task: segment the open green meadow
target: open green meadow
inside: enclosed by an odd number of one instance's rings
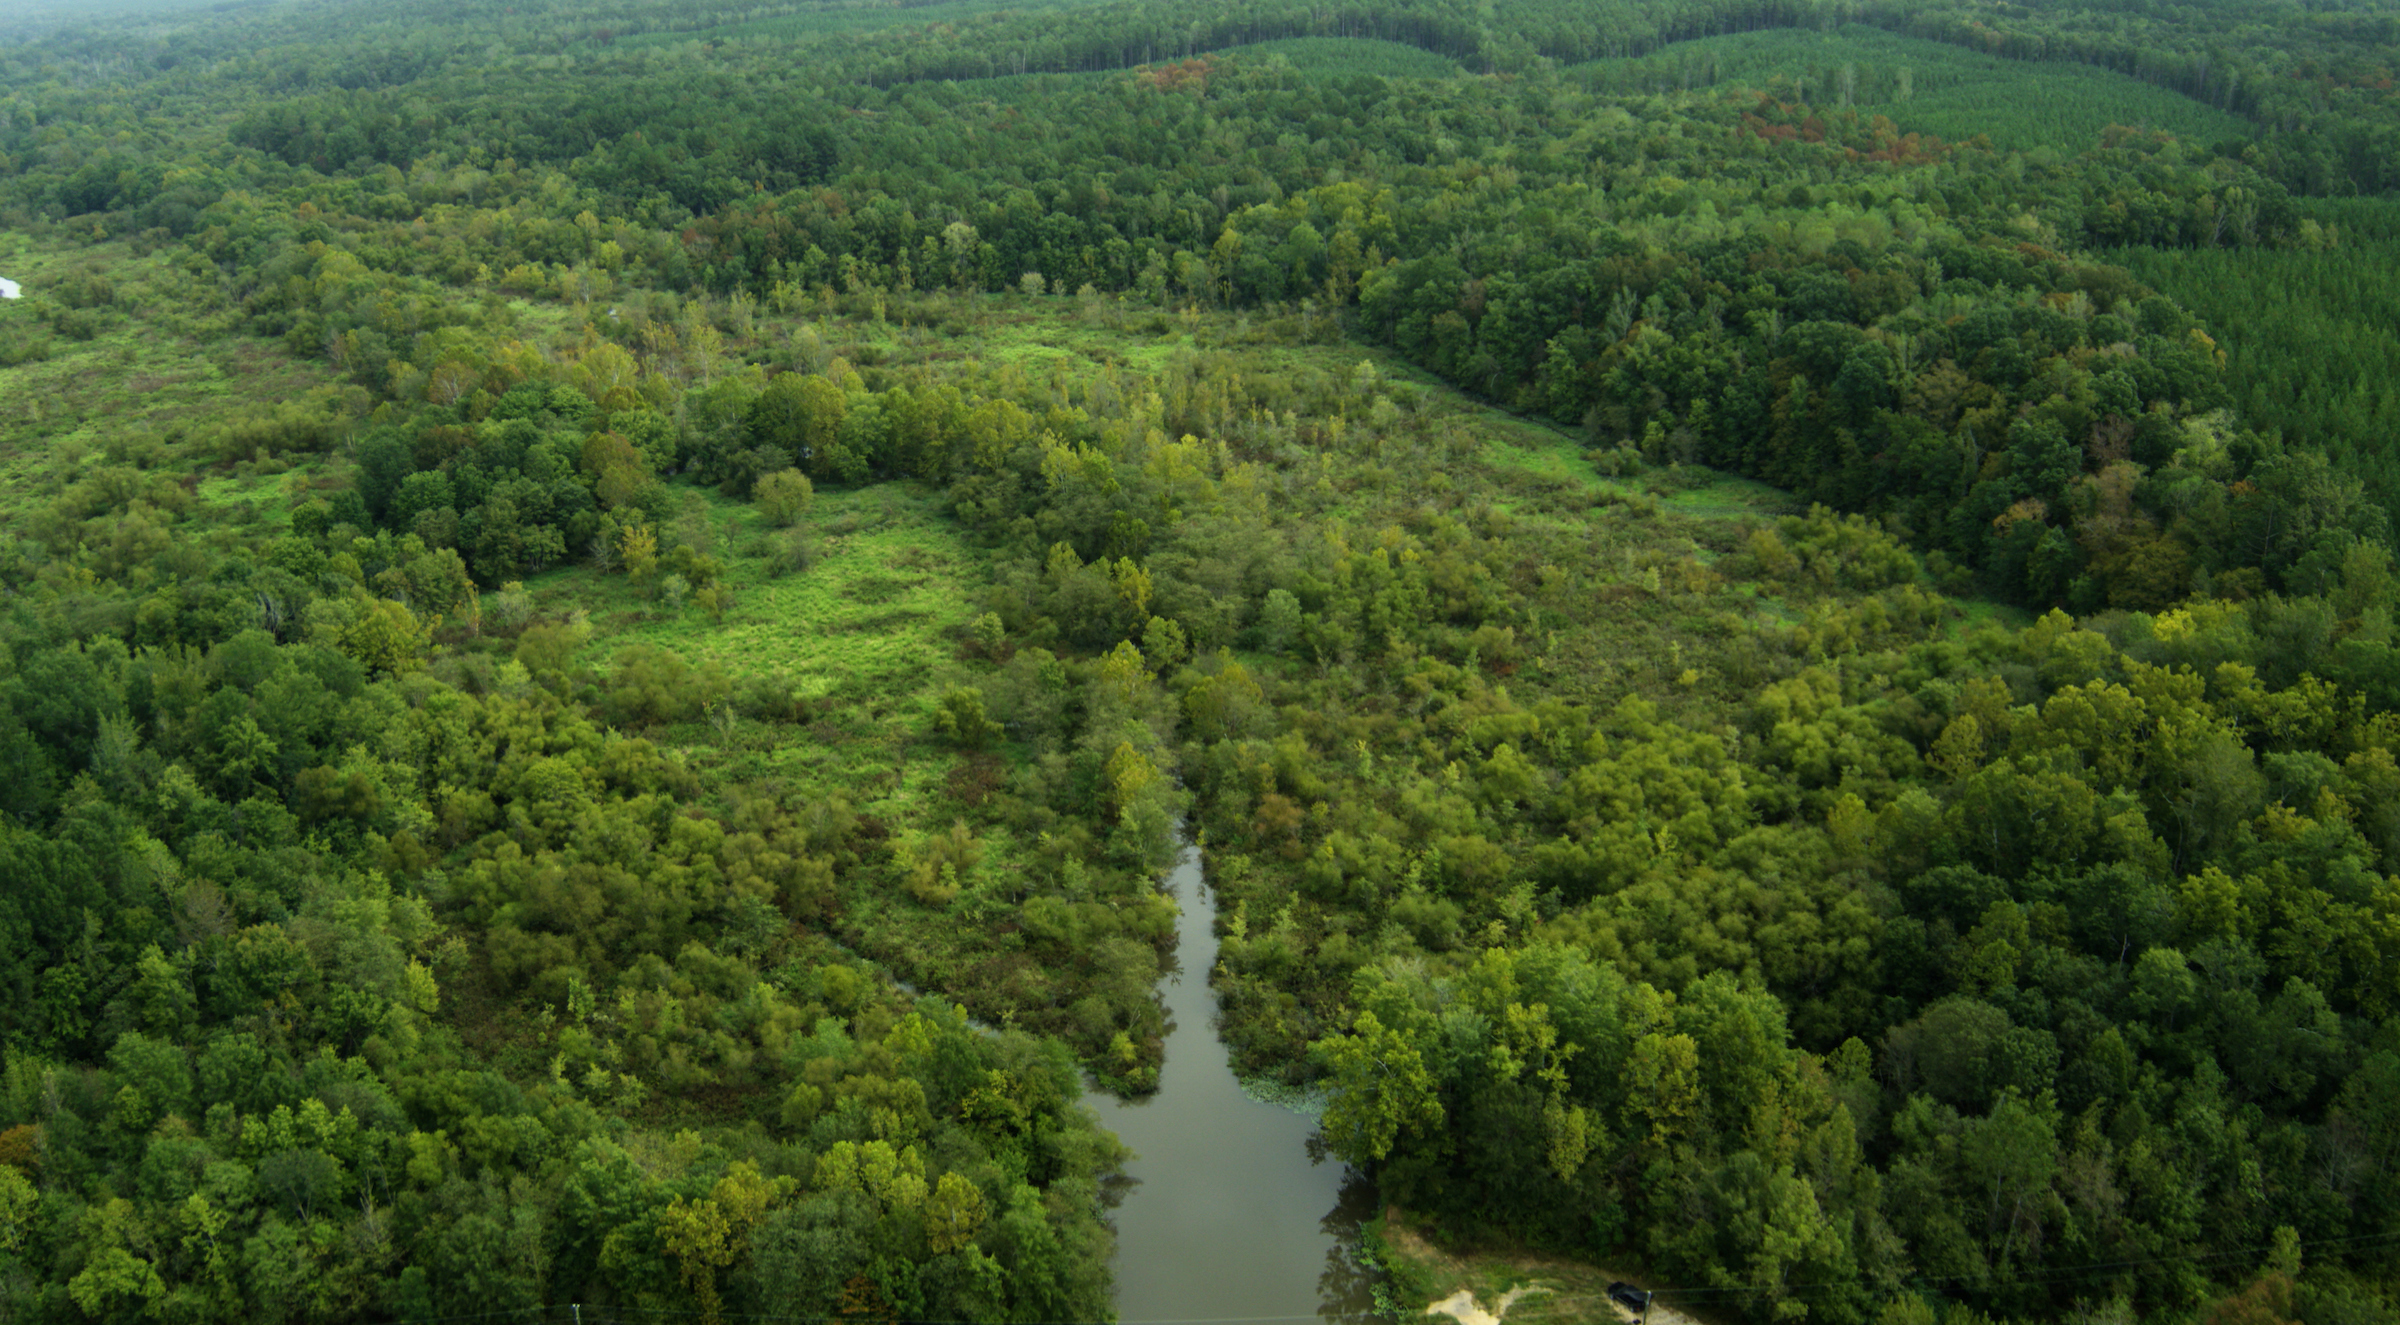
[[[675,649],[696,664],[717,666],[733,674],[786,677],[792,695],[807,701],[856,702],[882,714],[895,697],[914,695],[936,655],[948,652],[947,637],[965,624],[976,587],[956,530],[927,493],[890,486],[821,494],[816,507],[817,561],[804,573],[770,576],[755,545],[768,531],[750,508],[713,495],[688,497],[678,528],[698,527],[733,555],[727,580],[735,589],[735,605],[714,620],[692,605],[672,613],[647,610],[619,581],[597,581],[586,572],[568,571],[540,583],[541,597],[590,606],[600,631],[596,644],[644,644]]]
[[[749,506],[704,491],[685,494],[677,535],[723,556],[732,602],[718,617],[696,605],[645,601],[620,578],[579,566],[554,571],[527,585],[545,612],[587,612],[592,632],[578,656],[603,677],[631,650],[654,647],[736,686],[766,686],[809,715],[804,726],[785,727],[738,715],[729,702],[661,731],[719,796],[764,786],[805,786],[843,796],[852,806],[893,823],[946,822],[948,761],[925,757],[922,748],[944,683],[959,685],[958,642],[979,598],[982,577],[934,494],[905,484],[821,493],[812,518],[813,563],[803,572],[770,570],[770,529]]]
[[[138,256],[121,241],[88,247],[18,242],[0,269],[23,286],[23,298],[0,304],[0,360],[10,361],[8,392],[0,401],[0,510],[24,517],[48,484],[119,468],[183,474],[195,463],[212,472],[187,486],[202,504],[233,500],[269,521],[280,516],[282,483],[228,485],[237,465],[246,477],[273,477],[305,459],[286,459],[263,475],[253,464],[258,446],[289,452],[295,439],[276,427],[261,402],[314,402],[337,414],[341,382],[320,362],[299,360],[281,346],[231,334],[236,318],[214,286],[165,254]]]

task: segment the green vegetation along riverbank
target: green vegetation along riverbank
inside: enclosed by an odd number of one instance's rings
[[[0,257],[26,296],[0,305],[0,1304],[23,1321],[429,1321],[471,1314],[1047,1322],[1112,1316],[1110,1207],[1127,1155],[1078,1097],[1158,1087],[1168,1022],[1155,990],[1178,915],[1155,885],[1190,825],[1219,894],[1218,1029],[1239,1073],[1321,1097],[1326,1151],[1369,1172],[1422,1244],[1638,1278],[1698,1320],[2360,1322],[2390,1313],[2400,1226],[2399,662],[2378,348],[2389,141],[2389,32],[2367,11],[1664,8],[1111,4],[985,12],[351,1],[46,26],[0,42]],[[2066,84],[2090,94],[2053,118],[2010,108]],[[1516,1288],[1465,1260],[1443,1293]]]

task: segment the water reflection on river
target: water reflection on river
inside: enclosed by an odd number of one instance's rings
[[[1206,980],[1219,947],[1213,931],[1214,899],[1206,887],[1197,851],[1188,846],[1167,884],[1181,905],[1177,961],[1160,987],[1172,1022],[1159,1092],[1148,1100],[1126,1104],[1098,1094],[1088,1098],[1102,1118],[1139,1156],[1127,1169],[1132,1183],[1116,1213],[1119,1317],[1127,1325],[1211,1321],[1371,1321],[1372,1278],[1355,1257],[1359,1224],[1375,1212],[1370,1185],[1339,1162],[1310,1154],[1314,1118],[1244,1096],[1213,1029],[1216,1002]]]

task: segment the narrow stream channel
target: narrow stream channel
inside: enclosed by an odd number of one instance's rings
[[[1086,1100],[1138,1156],[1127,1171],[1134,1184],[1116,1211],[1118,1308],[1123,1325],[1194,1325],[1198,1322],[1367,1322],[1373,1320],[1371,1274],[1356,1258],[1359,1224],[1375,1213],[1372,1187],[1337,1160],[1313,1158],[1307,1143],[1317,1124],[1310,1116],[1251,1098],[1242,1091],[1215,1031],[1216,1001],[1207,981],[1219,947],[1213,928],[1216,901],[1206,884],[1197,849],[1187,845],[1166,885],[1180,905],[1177,956],[1160,986],[1171,1021],[1159,1091],[1147,1100],[1125,1103],[1097,1093]]]

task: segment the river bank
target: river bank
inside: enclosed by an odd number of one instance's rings
[[[1470,1325],[1584,1325],[1634,1322],[1634,1313],[1607,1297],[1608,1284],[1620,1280],[1653,1287],[1647,1277],[1616,1268],[1593,1265],[1506,1247],[1484,1246],[1449,1249],[1436,1245],[1400,1208],[1387,1208],[1377,1229],[1378,1254],[1390,1277],[1389,1296],[1400,1305],[1397,1314],[1412,1321],[1419,1313],[1416,1302],[1430,1303],[1421,1313]],[[1714,1316],[1694,1314],[1687,1305],[1674,1305],[1663,1295],[1653,1300],[1645,1325],[1717,1325]]]

